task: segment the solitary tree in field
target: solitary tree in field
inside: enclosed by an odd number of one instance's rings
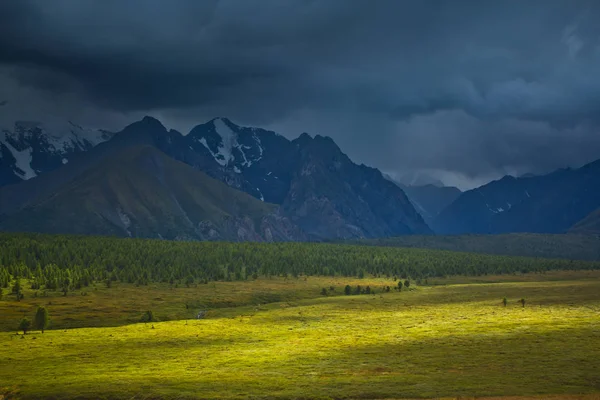
[[[350,295],[351,293],[351,287],[350,285],[346,285],[344,291],[345,295]]]
[[[359,294],[357,295],[361,294],[362,289],[360,285],[357,285],[355,292],[355,294]]]
[[[401,280],[399,280],[398,283],[397,287],[400,292],[402,289],[403,284]]]
[[[508,306],[507,305],[507,299],[508,298],[504,297],[502,302],[503,302],[504,307]]]
[[[526,302],[524,298],[522,298],[519,302],[521,303],[523,308],[525,307],[525,302]]]
[[[370,286],[367,286],[365,290],[366,295],[367,294],[371,294],[371,290]]]
[[[38,307],[34,319],[34,329],[36,329],[41,330],[43,334],[44,332],[48,324],[49,319],[48,317],[48,313],[45,307]]]
[[[410,282],[408,279],[404,281],[404,286],[407,288],[409,288],[410,284]]]
[[[25,318],[23,318],[20,322],[19,326],[19,330],[22,330],[24,335],[25,333],[26,335],[27,330],[29,330],[31,326],[31,322],[29,319]]]
[[[327,290],[326,288],[322,288],[321,293],[321,295],[327,296]]]

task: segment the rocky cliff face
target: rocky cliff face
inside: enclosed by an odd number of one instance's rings
[[[293,141],[299,153],[298,161],[293,173],[289,191],[283,203],[283,207],[293,221],[297,223],[307,232],[316,238],[346,238],[391,236],[415,233],[426,234],[431,232],[401,189],[384,178],[378,170],[353,163],[330,138],[319,136],[313,138],[305,134]]]

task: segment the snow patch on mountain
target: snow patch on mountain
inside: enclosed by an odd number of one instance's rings
[[[260,139],[256,134],[256,130],[254,129],[252,130],[253,134],[253,138],[257,144],[258,145],[259,155],[257,159],[252,162],[247,163],[247,165],[248,167],[252,165],[253,162],[257,162],[261,160],[262,159],[264,150]]]
[[[232,128],[232,122],[222,118],[217,118],[211,121],[214,132],[218,135],[220,143],[215,147],[211,148],[204,136],[198,140],[203,146],[209,150],[213,157],[221,166],[226,167],[236,163],[233,168],[235,173],[241,173],[240,167],[250,167],[255,163],[262,159],[264,150],[261,142],[254,129],[252,131],[252,139],[257,144],[258,156],[253,159],[248,151],[253,149],[253,145],[241,144],[238,132]]]
[[[260,196],[260,200],[264,202],[265,200],[263,195],[261,191],[260,192],[260,188],[256,187],[258,188],[256,188]]]
[[[80,126],[69,121],[65,125],[51,127],[47,125],[41,125],[40,127],[46,135],[49,144],[53,146],[55,150],[62,153],[67,152],[71,149],[76,148],[84,149],[92,147],[109,139],[110,135],[106,132],[98,130],[87,129]]]
[[[220,136],[222,141],[221,146],[218,147],[218,152],[216,155],[214,154],[216,161],[225,167],[229,162],[229,161],[234,159],[232,152],[232,148],[238,146],[236,134],[230,128],[222,119],[218,118],[213,121],[216,133]]]
[[[15,161],[10,161],[9,169],[16,178],[27,180],[57,167],[68,162],[69,156],[75,152],[87,151],[98,144],[110,139],[113,134],[107,131],[86,129],[70,121],[64,122],[41,123],[34,121],[16,121],[11,129],[4,128],[0,132],[0,142],[12,155]],[[33,163],[35,169],[31,168]]]
[[[8,132],[8,134],[14,142],[22,143],[24,145],[29,145],[31,141],[35,140],[36,136],[47,142],[49,147],[47,150],[57,153],[62,154],[70,152],[75,149],[82,150],[86,150],[97,145],[107,140],[112,136],[109,132],[84,128],[70,121],[64,122],[41,123],[33,121],[16,121],[13,132]]]
[[[4,143],[12,154],[16,161],[16,166],[19,171],[16,171],[17,173],[22,179],[27,180],[37,176],[36,172],[31,168],[32,154],[31,148],[27,148],[21,151],[19,151],[13,147],[10,143],[4,141]]]

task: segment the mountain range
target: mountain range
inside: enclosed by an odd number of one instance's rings
[[[217,118],[195,127],[186,135],[167,129],[155,118],[146,117],[115,133],[99,131],[93,135],[81,129],[61,135],[51,135],[40,124],[30,124],[27,134],[5,131],[2,142],[11,154],[2,153],[1,164],[6,178],[0,191],[0,229],[48,232],[108,234],[124,236],[237,240],[314,240],[390,236],[418,233],[427,234],[433,233],[400,188],[383,177],[377,169],[353,163],[329,137],[304,135],[292,141],[271,131],[241,127],[224,118]],[[17,159],[13,150],[29,154],[28,158]],[[33,142],[46,145],[34,147]]]
[[[401,184],[374,168],[354,163],[330,137],[304,134],[292,140],[269,130],[240,126],[225,118],[216,118],[194,127],[186,134],[167,129],[156,118],[146,117],[117,132],[87,129],[71,122],[56,126],[30,122],[17,122],[12,129],[3,129],[0,135],[0,229],[63,233],[88,233],[126,236],[205,240],[318,240],[375,238],[417,234],[493,234],[517,232],[599,234],[600,228],[600,160],[576,169],[562,169],[546,175],[509,176],[465,192],[414,176],[403,176]]]
[[[437,233],[448,234],[463,234],[467,233],[490,234],[517,232],[544,233],[566,233],[572,228],[580,233],[593,233],[583,228],[590,224],[576,225],[582,220],[600,207],[600,159],[577,169],[562,169],[546,175],[518,177],[506,176],[501,179],[472,190],[464,192],[432,221],[431,225]],[[597,219],[599,215],[595,214],[588,217],[590,220]]]

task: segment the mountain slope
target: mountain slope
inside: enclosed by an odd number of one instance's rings
[[[589,234],[600,235],[600,208],[599,208],[578,222],[570,229],[569,228],[569,233],[585,234]]]
[[[377,237],[418,233],[427,234],[432,233],[421,217],[415,210],[402,190],[394,184],[383,177],[379,170],[354,164],[337,146],[332,139],[318,135],[313,138],[304,134],[292,142],[299,149],[299,162],[293,173],[289,192],[283,203],[283,208],[292,219],[308,233],[319,238],[344,238]]]
[[[227,171],[227,183],[263,200],[281,204],[287,215],[315,239],[362,237],[371,237],[431,232],[400,189],[386,180],[378,170],[354,164],[337,146],[330,138],[319,136],[312,138],[306,133],[291,141],[273,132],[261,129],[241,127],[224,118],[216,118],[205,124],[196,126],[185,138],[191,147],[207,149],[219,166],[218,170]],[[214,171],[206,171],[212,176],[222,180]]]
[[[140,237],[159,237],[168,239],[237,240],[280,240],[303,239],[302,233],[278,213],[275,205],[262,202],[244,193],[235,190],[182,163],[173,160],[152,146],[140,145],[126,148],[109,156],[54,192],[33,202],[23,209],[0,222],[1,229],[59,233],[105,234]]]
[[[562,169],[547,175],[521,178],[506,177],[470,191],[464,193],[435,219],[433,227],[437,233],[455,234],[466,233],[498,233],[521,232],[544,233],[564,233],[577,222],[600,206],[600,160],[576,169]]]
[[[291,175],[299,156],[297,150],[289,140],[274,132],[256,128],[241,127],[224,118],[216,118],[206,123],[195,126],[184,139],[188,147],[207,156],[214,162],[199,168],[210,175],[252,195],[264,201],[281,204],[288,192]]]

